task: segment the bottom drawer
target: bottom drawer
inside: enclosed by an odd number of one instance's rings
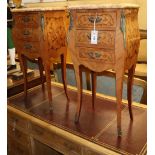
[[[35,58],[39,57],[40,53],[40,43],[38,42],[30,42],[22,41],[18,41],[18,45],[16,46],[18,51],[23,54],[30,58]]]
[[[115,59],[114,50],[97,49],[93,48],[87,48],[79,47],[77,48],[78,54],[80,59],[84,60],[93,61],[103,61],[105,63],[115,63]]]

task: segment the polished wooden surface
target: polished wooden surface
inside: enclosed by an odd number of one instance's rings
[[[129,71],[128,78],[128,95],[129,109],[130,119],[133,120],[132,110],[131,106],[132,100],[132,89],[133,77],[135,69],[139,47],[140,37],[138,25],[138,7],[131,6],[127,8],[123,5],[119,8],[120,7],[109,6],[109,8],[106,6],[98,9],[91,7],[87,4],[76,6],[76,7],[72,5],[68,6],[70,13],[70,25],[68,37],[68,43],[75,71],[76,78],[78,91],[78,103],[75,118],[75,122],[79,121],[80,114],[82,103],[82,90],[81,75],[80,66],[82,65],[94,72],[92,73],[93,85],[93,105],[95,101],[96,88],[95,75],[93,75],[96,72],[103,72],[104,70],[113,69],[116,74],[116,85],[117,107],[117,123],[118,135],[121,136],[121,110],[122,94],[123,78],[125,73],[125,69]],[[98,40],[98,44],[90,44],[91,32],[94,28],[94,21],[96,18],[96,29],[99,33]]]
[[[91,92],[84,91],[82,100],[83,104],[83,108],[81,110],[81,120],[76,125],[74,122],[74,116],[76,111],[77,103],[77,90],[74,88],[68,88],[68,94],[71,102],[67,102],[64,91],[63,86],[53,83],[52,91],[53,95],[53,108],[55,109],[52,113],[49,109],[48,100],[47,94],[42,92],[41,86],[33,88],[29,90],[29,97],[27,101],[24,100],[24,94],[22,93],[12,97],[8,99],[8,123],[13,126],[14,122],[17,122],[15,127],[26,134],[27,132],[27,127],[32,139],[36,139],[45,144],[64,154],[91,154],[95,155],[104,154],[144,154],[146,153],[147,129],[147,124],[146,120],[147,116],[147,110],[146,106],[138,104],[133,105],[133,109],[134,121],[131,121],[128,115],[128,105],[123,103],[121,108],[122,114],[122,137],[118,137],[116,130],[117,122],[117,118],[115,114],[115,110],[117,105],[114,100],[103,98],[102,94],[96,96],[95,110],[92,109],[92,104]],[[21,139],[27,138],[23,135]],[[106,152],[109,150],[110,152]]]
[[[52,106],[52,102],[51,81],[51,74],[50,76],[51,65],[56,58],[61,58],[62,68],[62,73],[63,71],[62,77],[64,84],[64,91],[65,89],[67,99],[69,100],[67,93],[66,78],[66,56],[67,52],[66,41],[66,34],[64,21],[65,11],[63,10],[46,11],[46,10],[42,12],[34,10],[23,12],[25,11],[21,12],[19,8],[19,12],[14,11],[13,14],[14,23],[13,34],[16,50],[18,54],[21,64],[21,68],[24,74],[24,88],[25,96],[27,97],[28,82],[27,77],[27,59],[34,60],[34,59],[38,59],[38,61],[42,83],[44,82],[43,77],[43,70],[45,70],[45,75],[47,84],[48,96],[50,105]],[[42,84],[42,87],[44,91],[44,84]]]

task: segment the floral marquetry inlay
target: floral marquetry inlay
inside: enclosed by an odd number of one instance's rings
[[[126,22],[126,35],[128,39],[138,38],[140,37],[139,33],[138,22],[137,23],[138,17],[138,11],[137,9],[133,10],[135,9],[131,10],[126,10],[125,14]]]
[[[65,38],[66,36],[64,24],[63,19],[63,17],[52,17],[48,16],[50,17],[46,17],[46,21],[47,33],[48,48],[49,52],[51,50],[56,50],[64,46],[65,46],[66,42],[66,38]]]
[[[140,35],[138,25],[138,10],[136,9],[131,9],[133,10],[129,9],[131,10],[127,10],[125,11],[126,25],[126,33],[127,41],[126,39],[127,47],[127,54],[128,60],[127,58],[127,63],[130,64],[130,60],[136,55],[138,55],[138,50],[136,49],[139,49],[140,41]]]

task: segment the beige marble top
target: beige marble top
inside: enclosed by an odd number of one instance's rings
[[[69,9],[90,9],[107,8],[138,8],[139,6],[135,4],[128,4],[130,3],[122,4],[116,3],[114,4],[106,3],[102,1],[84,1],[80,0],[82,1],[71,1],[55,2],[39,3],[33,3],[25,4],[24,7],[20,8],[16,8],[11,11],[14,12],[21,12],[32,11],[36,11],[55,10],[64,10],[68,8]]]
[[[67,6],[67,3],[62,1],[63,2],[54,2],[40,3],[30,3],[24,4],[24,7],[20,8],[16,8],[11,11],[13,12],[19,12],[34,11],[38,11],[53,10],[65,10]]]
[[[124,3],[116,3],[118,2],[114,3],[109,3],[108,1],[104,1],[104,2],[100,0],[101,1],[97,1],[97,0],[95,1],[88,1],[90,2],[86,1],[76,1],[68,2],[67,8],[68,7],[70,9],[91,9],[106,8],[137,8],[140,7],[136,4]]]

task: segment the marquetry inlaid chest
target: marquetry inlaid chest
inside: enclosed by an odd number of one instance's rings
[[[45,72],[48,94],[49,102],[52,103],[51,80],[50,71],[52,62],[59,57],[61,57],[62,69],[62,77],[64,85],[65,92],[68,100],[66,85],[66,55],[67,51],[66,42],[65,18],[65,7],[63,6],[54,6],[57,4],[50,4],[50,2],[48,7],[30,7],[18,9],[13,10],[13,21],[14,19],[13,35],[15,46],[17,52],[21,63],[21,67],[24,74],[25,86],[24,90],[25,92],[26,97],[27,95],[28,84],[27,77],[27,65],[26,61],[27,59],[34,60],[38,59],[40,72],[42,83],[43,81],[43,70],[45,70]],[[42,86],[44,90],[44,85],[42,85]]]
[[[114,70],[116,74],[116,91],[117,113],[117,122],[118,134],[121,135],[121,114],[122,106],[121,108],[122,97],[123,77],[125,73],[125,70],[128,70],[128,96],[129,112],[131,120],[133,119],[131,106],[132,100],[132,85],[136,62],[139,49],[140,37],[139,33],[138,20],[138,6],[129,4],[116,4],[118,5],[110,4],[106,4],[98,3],[94,2],[90,4],[82,3],[69,3],[68,7],[70,15],[70,25],[68,35],[68,43],[75,71],[77,83],[78,93],[78,102],[76,114],[75,118],[75,122],[78,122],[80,114],[82,103],[82,86],[81,73],[80,66],[84,66],[92,71],[92,86],[93,106],[94,109],[94,104],[96,89],[96,78],[95,73],[110,69]],[[92,31],[95,31],[95,42],[93,42],[93,36]]]

